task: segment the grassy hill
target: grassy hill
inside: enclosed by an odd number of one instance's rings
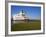
[[[41,24],[40,20],[29,20],[31,21],[27,22],[16,23],[12,25],[11,26],[11,31],[21,31],[32,30],[40,30],[41,28]]]

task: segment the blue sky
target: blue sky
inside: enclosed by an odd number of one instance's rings
[[[40,20],[41,14],[41,7],[33,6],[18,6],[12,5],[11,8],[11,13],[12,17],[14,14],[15,16],[17,12],[18,14],[22,9],[24,11],[29,18],[30,19],[36,20]]]

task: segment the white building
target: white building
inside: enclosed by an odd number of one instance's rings
[[[27,13],[23,12],[23,10],[21,11],[17,14],[13,16],[13,19],[14,23],[17,22],[21,22],[26,20],[29,19],[25,14]]]

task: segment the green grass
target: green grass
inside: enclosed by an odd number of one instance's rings
[[[15,23],[15,24],[11,26],[11,31],[21,31],[32,30],[40,30],[41,29],[41,25],[40,21],[32,21],[28,22],[20,23]]]

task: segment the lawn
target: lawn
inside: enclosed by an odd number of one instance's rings
[[[11,26],[11,31],[21,31],[32,30],[40,30],[41,28],[41,23],[39,19],[39,21],[35,20],[35,21],[26,22],[22,23],[16,23],[12,25]]]

